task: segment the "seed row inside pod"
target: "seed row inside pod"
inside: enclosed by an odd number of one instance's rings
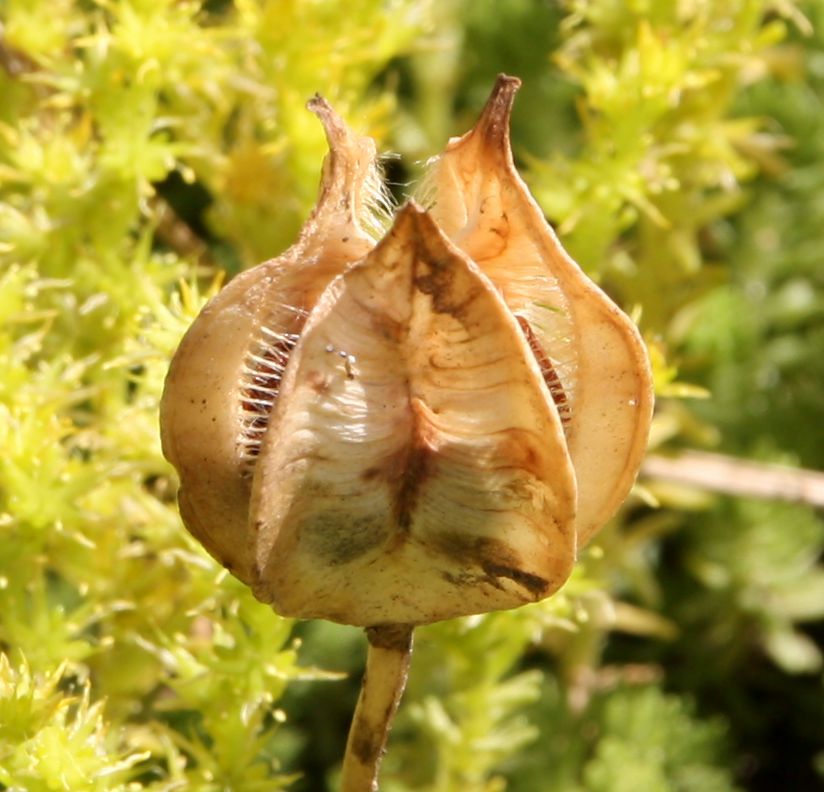
[[[385,235],[376,219],[386,206],[373,140],[353,134],[319,96],[308,104],[325,126],[329,145],[318,203],[295,245],[279,257],[240,274],[206,306],[183,339],[170,368],[160,409],[163,450],[180,475],[180,509],[186,526],[211,554],[283,616],[326,619],[366,627],[370,645],[367,673],[344,760],[344,792],[377,789],[377,769],[390,721],[404,685],[413,625],[514,607],[551,596],[569,577],[577,551],[619,507],[634,481],[646,443],[652,407],[651,379],[646,349],[633,324],[566,254],[513,166],[508,123],[519,80],[501,75],[477,124],[431,163],[419,198],[402,205]]]

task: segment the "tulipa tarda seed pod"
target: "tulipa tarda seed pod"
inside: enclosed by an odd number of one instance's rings
[[[343,780],[344,792],[375,790],[378,761],[405,680],[413,625],[511,607],[548,597],[566,581],[579,549],[616,510],[632,486],[645,447],[652,407],[651,380],[646,350],[633,324],[566,254],[512,165],[508,121],[519,80],[501,75],[476,126],[431,163],[418,199],[400,207],[385,235],[379,219],[386,211],[373,140],[354,136],[321,98],[308,104],[324,125],[330,145],[317,206],[292,249],[240,275],[206,306],[187,333],[171,365],[161,406],[162,449],[181,475],[180,506],[185,524],[210,553],[283,616],[321,618],[366,627],[370,645],[367,673],[347,746]]]

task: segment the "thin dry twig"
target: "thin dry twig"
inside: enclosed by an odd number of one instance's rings
[[[157,218],[157,237],[170,248],[182,257],[189,257],[197,259],[203,263],[212,264],[209,255],[208,247],[202,238],[182,219],[168,202],[159,196],[155,196],[151,201]]]
[[[673,457],[654,455],[647,458],[641,469],[642,475],[650,478],[664,480],[729,495],[782,500],[824,507],[824,472],[756,462],[719,454],[700,451],[686,450]]]

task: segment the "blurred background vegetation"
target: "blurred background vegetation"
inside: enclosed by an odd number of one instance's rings
[[[318,90],[359,130],[379,139],[394,190],[416,179],[420,162],[471,125],[499,70],[522,77],[512,139],[521,171],[574,257],[639,321],[655,360],[658,400],[651,453],[689,461],[689,450],[710,450],[737,459],[824,470],[824,2],[779,0],[202,0],[0,0],[0,790],[297,790],[333,789],[364,658],[364,637],[355,629],[280,619],[223,572],[183,530],[175,506],[176,481],[158,446],[157,405],[168,361],[184,329],[221,280],[286,248],[313,203],[326,143],[304,101]],[[412,674],[383,770],[385,792],[727,792],[824,789],[824,569],[821,507],[755,497],[734,497],[643,475],[636,495],[587,550],[564,592],[543,604],[419,629]]]

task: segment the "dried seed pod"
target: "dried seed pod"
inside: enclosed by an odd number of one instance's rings
[[[332,279],[373,247],[378,230],[374,215],[382,199],[382,186],[373,139],[354,136],[324,100],[316,96],[308,105],[324,125],[331,150],[324,163],[319,203],[293,246],[281,256],[242,273],[206,305],[181,342],[168,374],[160,409],[162,450],[178,471],[181,481],[178,503],[187,528],[219,562],[249,585],[254,579],[254,545],[247,529],[252,470],[292,348],[319,295]]]
[[[318,206],[290,251],[239,276],[207,305],[184,338],[170,369],[161,405],[162,449],[181,477],[180,507],[186,525],[213,555],[282,615],[324,618],[368,627],[369,661],[344,760],[342,792],[376,790],[377,769],[393,713],[405,682],[414,624],[510,607],[549,596],[568,578],[577,549],[615,510],[634,480],[646,438],[652,405],[649,368],[643,344],[630,322],[566,255],[512,166],[508,119],[518,80],[502,75],[476,128],[450,143],[429,174],[430,212],[409,202],[376,247],[371,210],[380,197],[373,141],[353,136],[320,97],[309,103],[326,128],[330,146]]]
[[[509,121],[514,97],[521,83],[517,78],[501,75],[474,129],[450,141],[442,155],[432,162],[421,193],[438,225],[498,287],[511,311],[516,315],[539,364],[562,419],[578,487],[577,532],[579,547],[586,543],[623,502],[636,477],[646,445],[653,403],[650,369],[646,349],[633,323],[583,272],[566,253],[514,167],[509,138]]]
[[[646,351],[632,323],[566,255],[514,169],[509,143],[509,115],[519,80],[501,75],[478,124],[434,161],[428,180],[431,216],[410,204],[377,250],[368,226],[378,181],[373,140],[355,137],[319,97],[309,104],[325,125],[330,146],[319,203],[296,244],[283,255],[240,275],[206,307],[184,339],[170,369],[161,409],[162,447],[181,475],[180,509],[191,532],[229,569],[284,614],[323,617],[356,624],[422,622],[515,605],[551,594],[568,574],[576,549],[612,514],[634,481],[647,434],[652,402]],[[480,306],[472,320],[439,307],[473,302]]]
[[[547,597],[567,579],[574,559],[575,482],[557,410],[521,328],[488,278],[442,234],[429,215],[412,203],[399,211],[393,228],[372,252],[332,283],[316,306],[295,349],[256,466],[250,514],[257,541],[260,580],[255,593],[286,615],[323,618],[365,626],[394,623],[421,623],[514,606]],[[355,361],[348,371],[334,349]]]

